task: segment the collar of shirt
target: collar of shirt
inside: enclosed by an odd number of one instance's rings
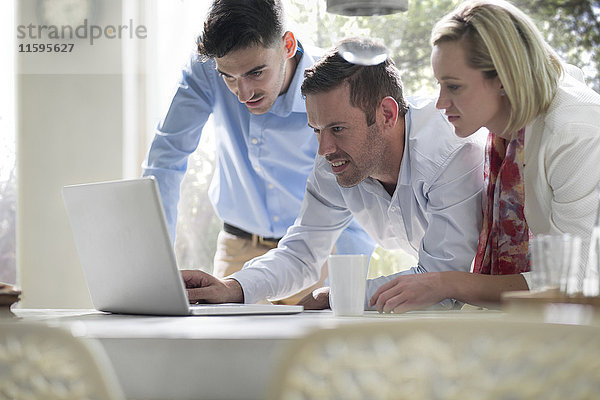
[[[301,53],[301,56],[295,70],[294,76],[286,93],[279,96],[273,105],[269,112],[280,117],[287,117],[291,112],[300,113],[306,113],[305,101],[301,94],[301,87],[304,77],[304,70],[313,65],[315,58],[306,52],[300,42],[298,42],[298,49],[297,51]]]
[[[409,140],[412,124],[411,121],[411,110],[413,106],[409,100],[408,105],[408,110],[404,117],[405,119],[405,126],[404,147],[396,189],[391,196],[387,193],[380,182],[373,178],[369,177],[362,182],[364,189],[372,193],[383,196],[383,197],[393,199],[397,197],[398,187],[403,186],[411,186],[411,178],[410,167],[406,167],[410,164]]]

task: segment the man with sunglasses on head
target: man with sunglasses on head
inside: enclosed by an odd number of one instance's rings
[[[345,60],[337,47],[305,72],[302,92],[306,99],[308,123],[319,141],[318,155],[308,182],[301,210],[297,220],[280,242],[278,248],[247,263],[242,270],[222,281],[199,271],[182,271],[190,302],[254,302],[262,298],[277,299],[310,285],[318,279],[319,268],[326,259],[337,238],[354,217],[383,248],[401,249],[418,257],[418,264],[402,274],[455,270],[468,271],[476,251],[482,215],[481,210],[485,132],[460,139],[445,115],[435,107],[435,99],[405,99],[399,72],[390,58],[376,65],[369,66],[357,65]],[[306,296],[300,303],[307,308],[325,308],[329,306],[328,288],[321,288]],[[391,275],[368,280],[366,305],[377,289],[398,275]],[[368,48],[374,43],[365,39],[348,39],[337,45],[352,44],[354,48]],[[446,299],[441,307],[454,307],[453,299]],[[418,301],[419,293],[414,293],[413,301]]]

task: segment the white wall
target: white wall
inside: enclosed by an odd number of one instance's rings
[[[17,62],[17,159],[18,193],[17,246],[18,280],[23,292],[21,307],[46,308],[90,308],[91,303],[79,262],[61,197],[61,189],[66,184],[123,178],[125,168],[122,150],[125,139],[123,129],[123,76],[121,72],[122,40],[105,40],[92,45],[85,39],[64,42],[75,44],[74,52],[66,54],[19,54]],[[100,24],[121,24],[121,1],[94,1],[100,7],[90,21]],[[17,1],[17,24],[40,24],[38,4],[35,0]]]

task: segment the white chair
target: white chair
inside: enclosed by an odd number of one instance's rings
[[[322,399],[510,399],[600,399],[600,327],[576,326],[509,321],[486,318],[410,319],[400,318],[371,323],[350,323],[334,329],[319,330],[293,343],[283,358],[270,392],[270,398],[279,400]]]
[[[0,399],[39,400],[70,400],[74,399],[105,400],[120,400],[124,397],[112,368],[100,344],[92,340],[76,337],[68,330],[39,323],[29,323],[7,319],[0,321]]]

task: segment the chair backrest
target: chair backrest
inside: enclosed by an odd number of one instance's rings
[[[0,399],[23,399],[42,400],[61,399],[117,400],[125,399],[116,377],[101,345],[94,340],[77,337],[64,328],[53,327],[40,323],[32,323],[15,320],[0,320]]]
[[[320,330],[292,343],[282,360],[269,394],[272,399],[541,399],[587,399],[600,398],[600,327],[577,326],[509,321],[494,319],[455,318],[433,319],[387,319],[382,322],[364,323],[351,323],[332,329]]]

